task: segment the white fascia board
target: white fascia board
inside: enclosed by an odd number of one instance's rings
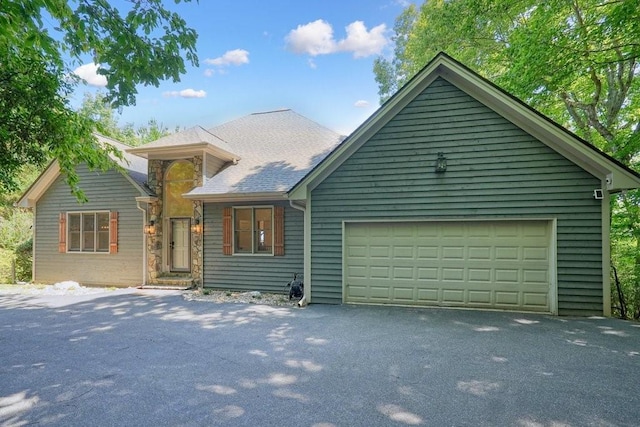
[[[241,160],[239,156],[223,149],[212,145],[208,143],[193,143],[195,144],[176,145],[145,148],[144,146],[125,150],[129,153],[148,159],[174,160],[190,158],[197,155],[204,155],[204,153],[208,153],[225,161],[236,161]]]
[[[198,200],[205,202],[242,202],[286,200],[286,192],[265,192],[263,193],[254,193],[218,194],[214,195],[208,194],[194,194],[186,193],[181,196],[187,199]]]
[[[53,161],[40,175],[15,204],[16,207],[29,208],[33,208],[39,199],[53,183],[60,174],[60,169],[57,161]]]

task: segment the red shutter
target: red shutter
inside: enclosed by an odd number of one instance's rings
[[[67,249],[66,242],[66,213],[62,211],[59,215],[59,252],[64,253],[65,253]]]
[[[274,207],[274,256],[284,256],[284,207]]]
[[[118,212],[112,211],[110,214],[110,242],[109,253],[114,254],[118,252]]]
[[[223,210],[223,255],[232,255],[233,251],[232,250],[232,207],[224,207]]]

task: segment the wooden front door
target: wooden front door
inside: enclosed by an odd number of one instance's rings
[[[173,218],[169,221],[171,222],[170,231],[170,270],[183,272],[190,271],[190,219],[186,218]]]

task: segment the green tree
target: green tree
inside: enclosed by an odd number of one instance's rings
[[[95,124],[95,130],[99,133],[132,146],[137,146],[145,143],[150,142],[172,133],[169,129],[155,119],[150,119],[146,124],[136,128],[133,124],[129,123],[122,126],[119,123],[117,112],[108,101],[105,95],[98,91],[95,95],[90,93],[85,93],[83,101],[78,110],[79,115],[88,119]]]
[[[20,2],[0,0],[0,193],[17,189],[16,174],[24,164],[41,166],[52,159],[57,159],[72,191],[81,200],[85,199],[75,170],[76,164],[85,163],[92,169],[105,170],[116,166],[111,156],[118,155],[111,147],[100,145],[92,135],[96,122],[71,110],[68,97],[80,81],[69,71],[89,56],[99,67],[98,72],[107,78],[106,98],[113,108],[135,104],[137,84],[159,86],[161,80],[171,79],[176,82],[185,70],[185,61],[198,65],[195,49],[197,35],[178,14],[165,8],[161,0],[132,1],[113,6],[107,0],[29,0]]]
[[[636,0],[549,0],[542,2],[535,0],[428,0],[419,7],[409,6],[396,20],[394,57],[390,60],[380,57],[375,61],[374,71],[381,99],[386,100],[440,51],[445,51],[620,161],[632,167],[637,166],[640,148],[640,3]],[[612,202],[613,263],[620,265],[619,273],[627,294],[634,297],[628,303],[634,304],[636,316],[640,316],[640,235],[640,213],[637,208],[638,192],[627,192]]]

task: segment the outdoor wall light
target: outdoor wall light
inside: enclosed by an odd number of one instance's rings
[[[202,233],[202,224],[201,224],[199,219],[195,219],[193,224],[191,225],[191,229],[192,233],[198,234]]]
[[[447,169],[447,160],[443,152],[438,152],[435,167],[435,172],[438,173],[442,173],[446,171]]]
[[[154,234],[155,234],[156,229],[155,226],[155,222],[154,220],[150,220],[149,223],[144,226],[144,233],[149,235]]]

